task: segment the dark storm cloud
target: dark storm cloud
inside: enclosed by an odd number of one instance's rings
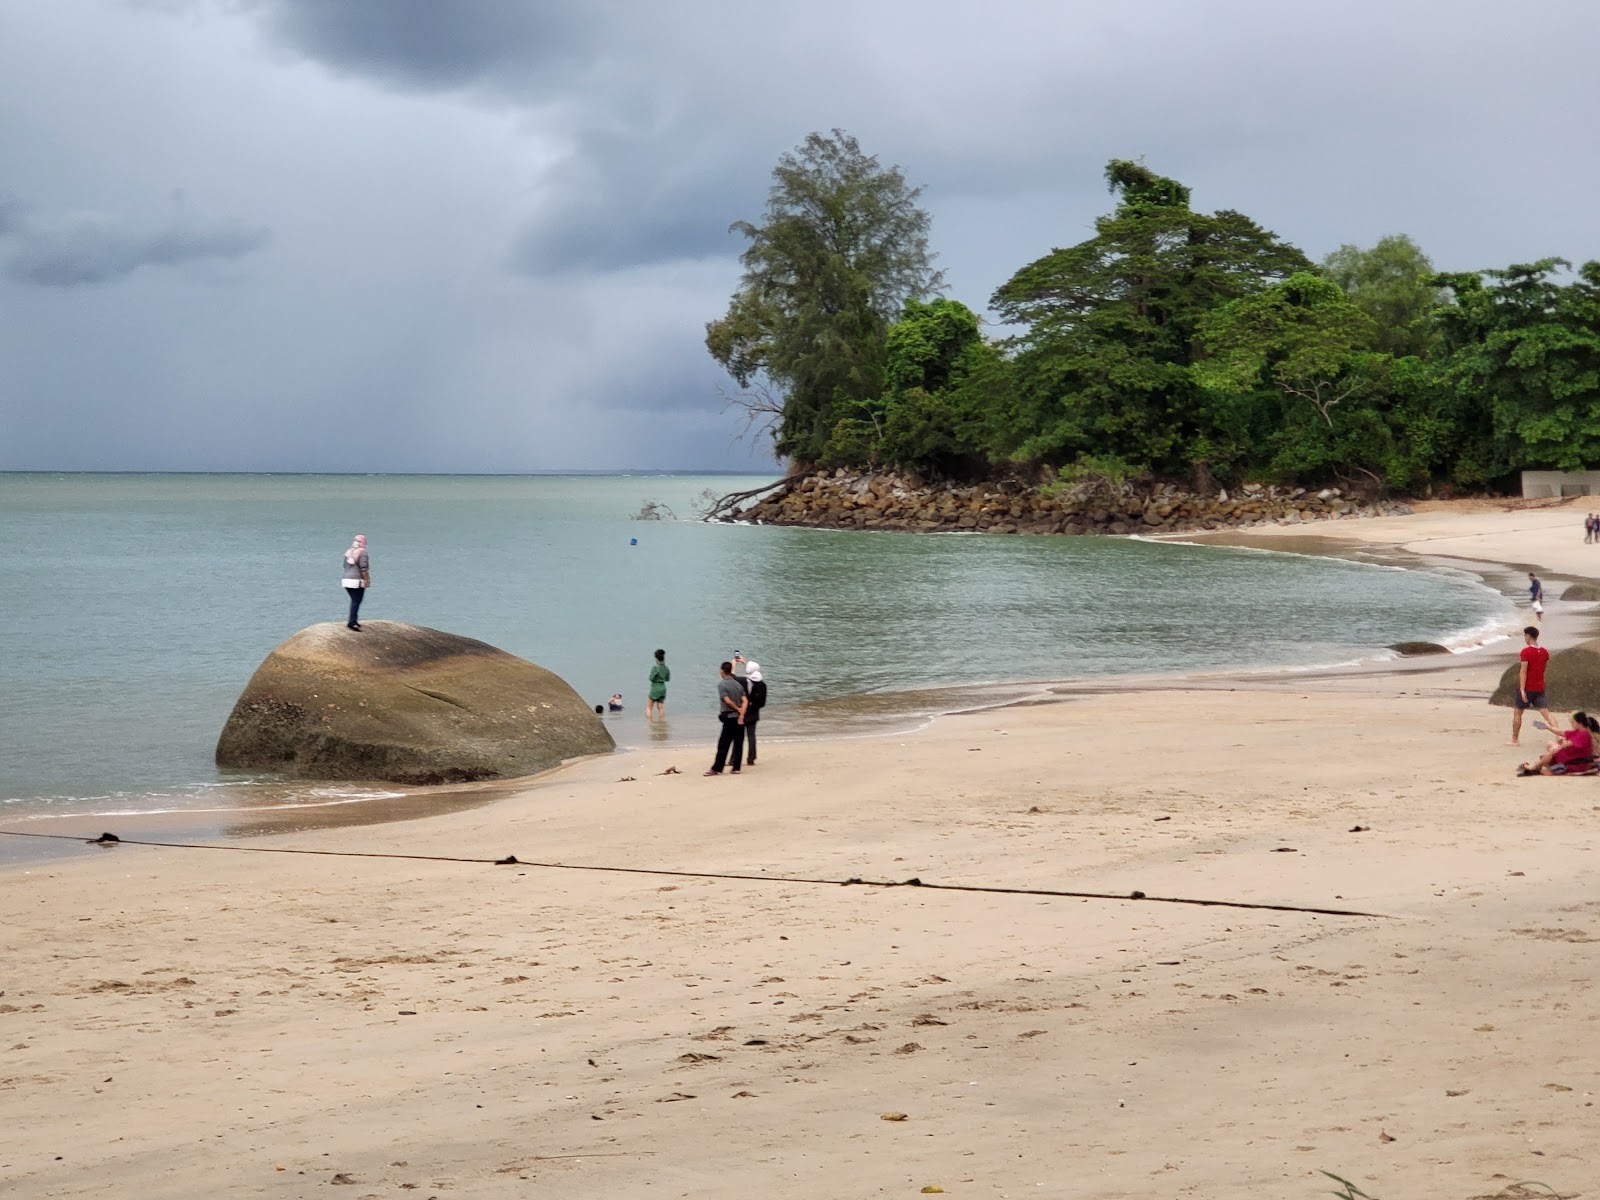
[[[1553,144],[1570,134],[1595,97],[1582,63],[1551,63],[1600,36],[1594,6],[1563,0],[1514,11],[1489,0],[1403,6],[1372,0],[1287,7],[1276,0],[1226,0],[1203,8],[1172,0],[1137,7],[1079,0],[994,0],[989,6],[930,0],[915,5],[818,0],[804,7],[688,0],[668,5],[559,5],[473,0],[460,4],[267,0],[267,30],[303,55],[397,88],[458,88],[495,105],[521,105],[570,151],[547,172],[510,261],[527,272],[604,270],[738,251],[727,222],[758,211],[765,173],[778,154],[812,130],[841,124],[929,189],[934,214],[953,199],[991,196],[997,226],[1025,196],[1052,193],[1059,212],[1055,244],[1086,234],[1089,216],[1107,206],[1098,172],[1108,157],[1140,157],[1197,185],[1197,202],[1240,207],[1319,253],[1348,238],[1369,237],[1378,206],[1415,227],[1415,211],[1458,201],[1462,183],[1500,190],[1483,172],[1523,113],[1541,111]],[[1527,74],[1519,106],[1508,106],[1506,72]],[[1501,80],[1498,90],[1451,85],[1474,76]],[[1292,202],[1274,213],[1259,201],[1288,196]],[[1212,181],[1232,184],[1233,194],[1205,190]],[[988,287],[1010,273],[990,269]],[[1332,229],[1339,208],[1350,225]]]
[[[20,204],[0,204],[0,248],[6,249],[5,272],[14,281],[45,287],[75,287],[116,282],[145,267],[172,267],[208,260],[235,260],[264,247],[272,237],[270,230],[229,221],[209,221],[178,216],[158,228],[137,229],[103,217],[83,217],[44,224],[35,218],[25,219]]]
[[[773,163],[811,131],[842,127],[921,185],[952,294],[976,307],[1021,264],[1085,237],[1111,204],[1100,172],[1109,157],[1137,157],[1193,186],[1197,206],[1241,209],[1318,257],[1340,243],[1410,232],[1445,270],[1497,265],[1551,253],[1600,258],[1591,200],[1600,184],[1588,126],[1598,96],[1588,56],[1600,37],[1600,6],[1577,0],[1411,0],[1212,0],[988,0],[633,1],[609,0],[0,0],[0,155],[6,186],[31,204],[0,209],[0,466],[502,470],[618,466],[747,466],[752,460],[716,390],[729,382],[703,350],[703,325],[720,313],[739,274],[733,219],[758,217]],[[152,203],[181,187],[211,214],[240,214],[274,231],[236,222],[206,221]],[[331,412],[359,435],[360,463],[350,462],[341,439],[306,437]]]
[[[451,89],[498,76],[520,89],[549,90],[578,69],[579,56],[591,50],[599,31],[595,18],[607,5],[590,3],[563,4],[540,0],[269,0],[265,19],[272,33],[302,52],[340,70],[370,75],[395,85],[426,90]]]

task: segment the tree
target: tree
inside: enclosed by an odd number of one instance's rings
[[[1379,325],[1374,349],[1396,356],[1427,356],[1437,343],[1437,331],[1433,316],[1445,297],[1433,279],[1436,273],[1430,260],[1410,237],[1402,234],[1385,236],[1368,250],[1348,243],[1326,256],[1321,265],[1322,274],[1340,287],[1349,299]]]
[[[909,300],[926,298],[943,287],[928,244],[929,216],[918,204],[922,189],[909,186],[899,167],[886,167],[862,152],[855,138],[837,129],[828,137],[816,132],[778,161],[761,224],[739,221],[730,228],[749,240],[740,260],[745,270],[725,316],[707,325],[706,346],[758,408],[764,395],[778,399],[774,436],[777,452],[804,464],[821,460],[840,420],[884,392],[888,330]]]
[[[1265,383],[1310,404],[1331,430],[1333,408],[1368,387],[1371,378],[1360,370],[1358,360],[1377,338],[1378,324],[1348,300],[1338,285],[1309,272],[1300,272],[1256,295],[1235,299],[1203,317],[1197,333],[1209,356],[1193,365],[1193,374],[1201,386],[1225,392],[1247,392]]]
[[[936,477],[981,474],[988,465],[988,417],[1008,383],[1008,364],[996,347],[983,337],[978,316],[958,301],[942,298],[927,302],[908,300],[902,317],[886,334],[885,391],[875,398],[843,403],[820,462],[826,466],[894,465]]]
[[[1571,264],[1557,257],[1498,270],[1439,276],[1438,283],[1449,290],[1453,301],[1438,314],[1447,356],[1441,374],[1461,405],[1481,414],[1477,458],[1482,478],[1493,480],[1524,468],[1584,469],[1600,463],[1600,262],[1586,262],[1569,284],[1555,278]]]
[[[991,304],[1004,322],[1025,327],[1015,341],[1018,392],[1000,448],[1018,459],[1069,462],[1084,454],[1114,456],[1170,474],[1187,469],[1196,449],[1209,447],[1206,407],[1188,369],[1194,358],[1199,321],[1213,308],[1312,266],[1302,253],[1238,212],[1197,213],[1190,207],[1190,189],[1137,163],[1117,159],[1106,166],[1106,180],[1119,199],[1115,212],[1096,221],[1094,238],[1050,253],[1023,268],[995,293]]]

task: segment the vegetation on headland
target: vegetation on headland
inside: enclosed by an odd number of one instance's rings
[[[1112,161],[1104,173],[1116,203],[1088,240],[1050,252],[1019,269],[989,300],[1006,337],[989,337],[974,309],[943,295],[919,190],[839,130],[811,136],[778,163],[763,219],[733,226],[747,238],[743,276],[725,315],[707,326],[707,347],[739,385],[738,404],[770,424],[776,450],[800,469],[901,470],[934,480],[1105,476],[1179,481],[1204,494],[1250,481],[1405,492],[1507,488],[1521,469],[1577,469],[1600,460],[1600,262],[1573,266],[1561,258],[1474,272],[1440,273],[1409,236],[1390,236],[1365,249],[1346,244],[1318,263],[1241,212],[1197,210],[1187,187],[1134,161]]]

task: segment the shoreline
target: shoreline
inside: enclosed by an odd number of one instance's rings
[[[1347,676],[1437,671],[1490,651],[1496,644],[1514,642],[1517,621],[1507,619],[1500,634],[1480,624],[1463,633],[1485,632],[1483,640],[1443,656],[1401,657],[1374,645],[1361,659],[1313,664],[1232,665],[1195,670],[1117,675],[1102,684],[1094,677],[1022,678],[970,683],[945,683],[878,693],[861,693],[806,701],[805,710],[851,710],[846,714],[814,718],[805,732],[769,734],[770,744],[814,744],[907,735],[929,727],[942,718],[1121,690],[1155,691],[1205,689],[1218,684],[1257,686]],[[119,813],[31,813],[0,820],[0,872],[78,852],[75,846],[51,847],[48,842],[78,843],[114,826],[133,837],[248,838],[413,820],[493,803],[542,786],[565,770],[589,761],[607,761],[644,746],[619,744],[612,754],[573,759],[541,773],[507,779],[422,787],[354,781],[347,786],[383,789],[391,795],[255,806],[188,807]],[[1492,577],[1524,569],[1473,558],[1421,553],[1394,542],[1344,534],[1353,523],[1340,521],[1337,532],[1294,526],[1130,534],[1131,539],[1194,545],[1220,545],[1426,571],[1441,564],[1469,575],[1487,588],[1511,599],[1515,591]],[[1549,620],[1545,646],[1561,649],[1580,638],[1565,619]],[[35,854],[18,849],[10,826],[41,826],[20,831],[22,835],[49,834]],[[294,787],[347,785],[284,780],[253,782],[244,786]],[[688,754],[701,747],[693,737],[662,744]],[[1600,608],[1595,619],[1583,637],[1600,628]],[[1594,568],[1600,573],[1600,546]]]
[[[212,848],[94,847],[96,856],[0,872],[0,918],[13,933],[0,1014],[8,1133],[0,1173],[21,1200],[109,1195],[299,1197],[347,1182],[364,1194],[526,1196],[530,1185],[574,1200],[643,1194],[729,1200],[754,1194],[1025,1196],[1322,1195],[1331,1170],[1376,1196],[1487,1197],[1524,1178],[1572,1195],[1592,1176],[1597,1080],[1584,1050],[1600,1001],[1583,965],[1600,939],[1594,781],[1512,778],[1504,711],[1484,702],[1503,655],[1493,650],[1300,677],[1080,682],[1037,702],[951,714],[909,733],[771,746],[742,777],[700,778],[701,747],[645,746],[571,764],[489,803],[400,822],[267,835]],[[1552,603],[1550,638],[1583,636],[1595,608]],[[980,891],[806,883],[853,878],[976,887]]]

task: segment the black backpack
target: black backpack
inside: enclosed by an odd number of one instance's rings
[[[767,700],[767,683],[763,680],[748,681],[747,686],[750,707],[758,711],[765,707]]]

